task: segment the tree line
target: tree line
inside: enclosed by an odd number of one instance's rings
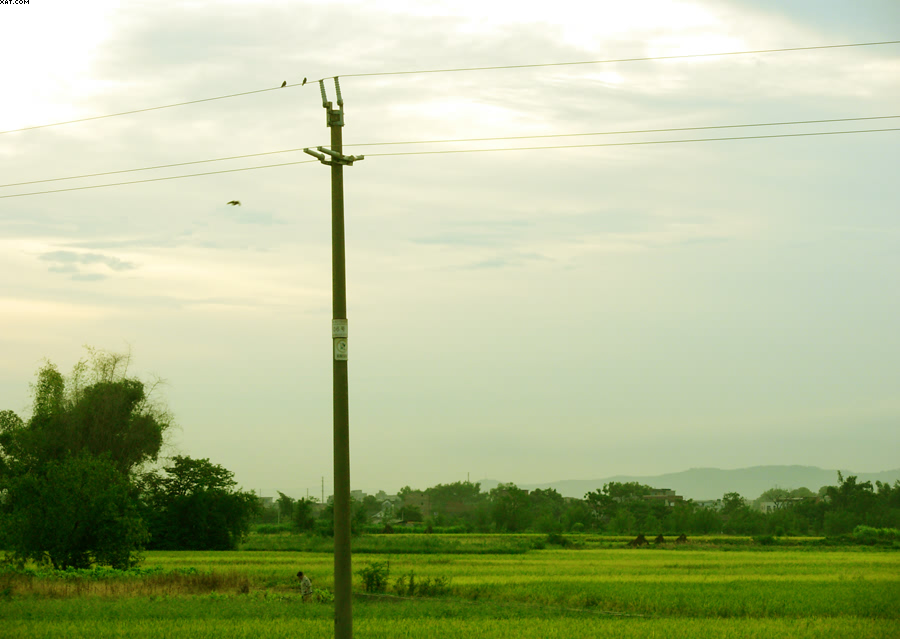
[[[143,549],[235,549],[256,518],[269,516],[253,493],[239,490],[232,472],[208,460],[175,455],[160,467],[161,451],[174,419],[155,397],[155,386],[128,375],[129,356],[90,350],[66,377],[49,361],[39,369],[34,385],[32,413],[26,421],[11,410],[0,411],[0,545],[6,560],[20,565],[30,560],[63,569],[89,567],[97,563],[124,569],[138,564]],[[649,485],[611,482],[579,499],[569,499],[550,488],[529,491],[507,483],[483,493],[478,483],[457,482],[415,491],[406,485],[390,505],[370,495],[352,506],[353,532],[391,532],[396,524],[412,524],[432,531],[555,533],[589,531],[612,534],[845,535],[859,526],[881,529],[900,529],[900,483],[865,482],[838,474],[838,484],[817,491],[772,489],[759,498],[778,506],[771,512],[761,512],[736,493],[728,493],[712,507],[689,500],[661,499]],[[333,535],[333,505],[281,494],[272,509],[280,521],[289,521],[297,531]]]
[[[30,560],[59,568],[86,568],[98,563],[124,569],[138,564],[142,549],[235,549],[258,509],[257,497],[237,489],[232,472],[207,460],[174,455],[164,467],[153,469],[174,420],[165,408],[153,398],[156,384],[148,384],[128,375],[129,356],[89,349],[89,357],[79,362],[66,377],[49,361],[39,370],[34,384],[32,414],[26,421],[10,410],[0,411],[0,549],[6,550],[6,560],[20,565]]]
[[[856,476],[843,477],[839,472],[837,485],[822,487],[815,493],[806,488],[791,490],[776,488],[767,491],[752,503],[736,492],[727,493],[713,504],[689,500],[652,498],[659,492],[649,486],[635,482],[611,482],[579,499],[566,498],[552,488],[527,491],[509,482],[482,493],[479,483],[461,482],[442,484],[418,492],[404,486],[398,493],[397,506],[385,513],[384,504],[371,495],[353,504],[353,528],[355,532],[391,532],[399,524],[436,531],[469,532],[538,532],[542,533],[593,532],[600,534],[679,534],[790,535],[837,536],[851,533],[858,526],[877,528],[900,528],[900,483],[859,482]],[[295,500],[281,492],[267,521],[291,521],[295,530],[331,534],[333,514],[330,505],[315,516],[317,500],[312,499]],[[775,507],[766,513],[758,508],[760,501]],[[382,521],[373,522],[371,517],[380,512],[386,515]],[[427,513],[418,505],[410,505],[410,501],[427,504]]]

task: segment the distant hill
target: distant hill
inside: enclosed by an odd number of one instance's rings
[[[627,476],[621,475],[591,480],[564,480],[541,484],[523,484],[518,487],[530,490],[552,488],[565,497],[583,498],[585,493],[602,488],[604,484],[611,482],[637,482],[655,487],[672,489],[687,499],[701,500],[718,499],[728,492],[737,492],[747,499],[755,499],[768,489],[775,487],[790,489],[805,487],[815,492],[823,485],[838,485],[837,471],[808,466],[776,466],[772,465],[729,470],[710,468],[697,468],[684,471],[653,476]],[[844,477],[855,475],[862,481],[880,481],[892,484],[900,479],[900,468],[892,470],[873,473],[860,473],[848,470],[840,470]],[[485,479],[480,481],[482,491],[489,491],[501,482]]]

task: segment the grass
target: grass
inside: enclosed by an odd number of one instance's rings
[[[816,552],[807,547],[727,550],[699,544],[689,551],[678,548],[594,548],[533,550],[521,553],[463,553],[452,538],[435,542],[451,552],[376,554],[358,553],[354,558],[354,591],[364,591],[359,570],[376,562],[390,563],[389,595],[397,577],[414,571],[417,580],[447,579],[450,591],[439,599],[357,596],[353,606],[356,637],[692,637],[896,637],[900,618],[900,553],[889,550],[830,549]],[[72,574],[35,571],[0,573],[0,632],[3,637],[242,637],[333,636],[333,604],[301,602],[295,575],[298,568],[311,575],[315,588],[332,590],[332,555],[326,552],[237,551],[233,552],[148,552],[143,568],[135,571],[76,571]],[[522,543],[521,536],[481,541],[507,547]],[[369,540],[370,548],[386,542]]]

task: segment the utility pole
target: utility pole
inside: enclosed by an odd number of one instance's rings
[[[333,344],[333,412],[334,470],[334,553],[335,639],[352,639],[352,579],[350,523],[351,519],[350,480],[347,344],[348,329],[346,306],[346,282],[345,259],[343,184],[342,168],[364,157],[342,155],[342,128],[344,124],[343,104],[338,78],[334,78],[338,110],[327,99],[323,80],[319,81],[323,105],[327,113],[326,121],[331,133],[331,149],[317,147],[318,152],[307,148],[303,151],[331,167],[332,204],[332,258],[333,302],[332,336]]]

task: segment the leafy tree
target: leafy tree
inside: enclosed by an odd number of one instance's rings
[[[302,498],[294,502],[293,517],[294,526],[301,531],[312,531],[315,527],[314,504],[316,504],[316,500],[312,498]]]
[[[89,350],[92,360],[78,362],[69,378],[64,377],[52,363],[47,363],[38,373],[36,382],[32,387],[34,395],[33,412],[26,428],[20,429],[17,437],[21,455],[31,462],[40,463],[53,459],[59,460],[70,454],[85,452],[93,455],[108,454],[120,472],[129,473],[145,463],[155,461],[171,423],[171,415],[150,399],[155,383],[148,394],[145,384],[137,379],[126,376],[130,356]]]
[[[403,521],[414,522],[419,522],[423,521],[423,517],[420,507],[413,505],[402,506],[400,512],[400,516]]]
[[[184,456],[174,456],[171,465],[163,468],[163,474],[153,473],[144,476],[144,514],[151,536],[148,548],[179,550],[221,550],[234,549],[249,530],[250,521],[258,509],[258,500],[253,493],[236,490],[232,472],[206,459],[194,459]]]
[[[565,500],[555,489],[549,488],[547,489],[534,489],[529,495],[529,504],[532,514],[533,525],[540,532],[549,533],[553,532],[560,533],[563,528],[562,517],[565,510]]]
[[[528,491],[519,488],[511,483],[499,485],[490,491],[491,511],[492,518],[498,529],[513,532],[525,530],[530,526],[532,514],[529,508],[529,502]]]
[[[124,569],[137,564],[140,558],[138,551],[147,538],[147,531],[139,515],[132,486],[107,455],[97,456],[82,453],[59,460],[48,461],[40,474],[27,473],[15,476],[8,482],[7,516],[0,519],[0,538],[12,551],[10,559],[21,565],[27,560],[50,564],[56,569],[87,568],[96,563]]]
[[[277,490],[279,497],[276,503],[278,508],[279,520],[290,521],[294,518],[294,510],[295,500],[281,492]]]
[[[592,512],[583,500],[567,500],[562,519],[564,529],[572,531],[582,531],[590,526],[592,522]]]
[[[637,524],[638,514],[642,519],[649,514],[650,505],[643,500],[643,496],[651,494],[653,489],[649,486],[635,482],[609,482],[603,486],[602,490],[591,491],[585,494],[585,501],[594,513],[597,520],[604,525],[609,524],[623,510],[629,511],[630,517],[620,516],[613,529],[618,530],[626,526],[632,527]]]
[[[689,530],[694,533],[699,534],[708,534],[720,532],[722,528],[722,520],[719,514],[714,510],[710,508],[697,508],[691,517],[689,526],[679,529],[682,531]]]
[[[760,502],[773,502],[787,498],[791,496],[790,491],[778,487],[774,487],[762,493],[757,501]]]
[[[143,382],[127,375],[130,356],[89,350],[89,358],[78,363],[67,378],[51,363],[46,363],[38,372],[32,388],[33,400],[32,414],[26,422],[11,411],[0,412],[0,530],[0,540],[17,560],[32,559],[48,562],[57,567],[82,566],[98,563],[122,566],[132,565],[147,534],[136,514],[134,480],[141,466],[156,459],[171,421],[169,414],[151,399],[155,385],[147,389]]]
[[[724,495],[722,501],[722,507],[721,512],[726,517],[733,515],[741,509],[746,507],[744,498],[738,492],[729,492]]]

